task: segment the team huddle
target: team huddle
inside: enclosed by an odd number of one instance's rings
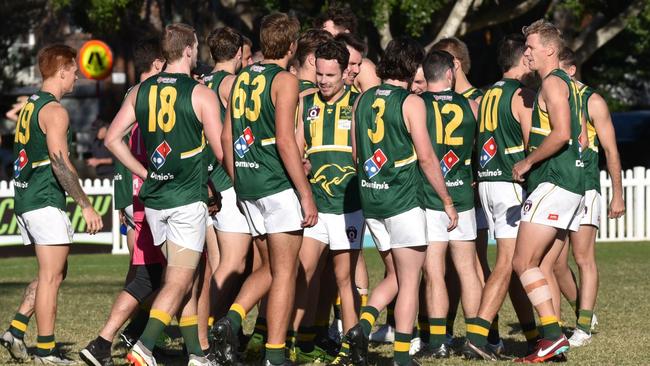
[[[282,12],[265,16],[260,25],[261,60],[253,62],[252,42],[231,27],[216,28],[206,39],[215,67],[203,76],[196,72],[199,41],[193,28],[180,22],[166,26],[161,38],[140,40],[133,53],[140,82],[129,90],[107,133],[105,145],[121,163],[115,171],[115,202],[127,231],[131,262],[123,290],[118,294],[105,325],[79,354],[86,365],[113,365],[111,349],[115,337],[128,349],[127,361],[135,366],[155,365],[165,328],[176,318],[190,366],[209,365],[322,363],[334,365],[367,365],[369,342],[393,343],[393,364],[403,366],[458,354],[466,358],[493,361],[510,358],[499,334],[498,311],[509,293],[529,349],[517,362],[563,361],[569,348],[586,345],[597,322],[594,312],[598,282],[594,253],[601,203],[598,163],[598,147],[604,148],[614,193],[608,216],[620,217],[624,212],[619,160],[612,124],[605,101],[596,91],[575,79],[575,58],[554,25],[541,19],[500,41],[497,62],[504,76],[482,92],[467,81],[471,61],[465,43],[453,37],[440,40],[428,51],[411,38],[399,36],[390,42],[377,66],[363,57],[366,45],[355,36],[356,20],[344,10],[334,8],[320,16],[313,28],[300,33],[300,21]],[[23,338],[31,315],[36,314],[38,334],[34,363],[52,365],[73,364],[55,348],[54,329],[58,288],[65,275],[72,234],[65,210],[65,191],[81,206],[90,233],[101,230],[101,221],[78,183],[78,176],[68,157],[68,115],[59,102],[76,82],[76,50],[62,44],[42,48],[37,59],[44,81],[41,90],[30,97],[20,113],[15,135],[15,210],[25,244],[34,244],[40,270],[1,341],[15,360],[30,360]],[[384,277],[371,292],[362,249],[367,228],[385,265]],[[569,339],[562,333],[560,311],[562,294],[576,313],[576,328]],[[456,314],[460,303],[466,325],[463,344],[452,347]],[[497,259],[492,271],[487,264],[487,231],[497,240]],[[259,310],[252,335],[244,336],[242,323],[255,307]],[[578,284],[567,264],[570,247],[580,270]],[[387,310],[387,323],[372,331],[381,311]]]

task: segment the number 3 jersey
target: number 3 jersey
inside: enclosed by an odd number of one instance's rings
[[[340,214],[358,211],[360,207],[357,175],[351,155],[351,132],[352,107],[359,94],[347,90],[338,99],[328,103],[321,99],[320,93],[314,93],[303,97],[303,106],[302,117],[306,147],[306,152],[311,164],[311,175],[310,180],[315,201],[319,212],[335,214]]]
[[[48,147],[46,141],[46,136],[39,126],[39,113],[44,106],[51,102],[57,102],[56,98],[48,92],[39,91],[28,98],[27,102],[20,111],[16,126],[14,145],[14,180],[15,192],[14,209],[16,214],[21,214],[25,212],[49,206],[55,207],[64,210],[66,200],[65,191],[56,178],[51,167]],[[70,132],[68,128],[68,143],[70,140]]]
[[[242,70],[235,81],[230,101],[234,159],[235,187],[239,199],[254,200],[274,194],[293,187],[289,179],[276,147],[275,142],[275,107],[272,102],[271,93],[272,82],[277,74],[286,70],[275,64],[262,64],[256,63]]]
[[[203,128],[194,111],[191,98],[193,89],[199,83],[187,75],[178,73],[161,73],[151,77],[140,84],[135,105],[136,116],[148,157],[148,175],[140,191],[140,198],[146,207],[156,209],[168,209],[200,201],[207,202],[207,173],[203,159],[205,143]]]
[[[427,127],[435,153],[440,160],[440,164],[447,188],[456,208],[460,212],[469,210],[474,207],[474,191],[472,187],[473,176],[471,162],[476,130],[476,121],[468,99],[452,90],[448,90],[440,92],[425,92],[420,95],[425,103],[427,114]],[[428,181],[424,177],[424,203],[426,208],[440,211],[444,210],[444,205],[440,198]]]
[[[358,171],[361,202],[365,218],[385,219],[421,206],[421,180],[414,147],[403,116],[403,105],[409,93],[406,89],[388,84],[381,84],[380,86],[372,88],[362,94],[354,112],[355,120],[356,162]]]

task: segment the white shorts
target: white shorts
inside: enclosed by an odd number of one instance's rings
[[[489,229],[489,225],[486,217],[486,213],[483,207],[479,205],[478,205],[476,206],[475,207],[475,218],[477,230],[485,230]]]
[[[127,229],[127,231],[131,230],[135,230],[134,212],[134,208],[133,204],[131,204],[123,209],[122,211]]]
[[[212,222],[216,230],[223,232],[229,232],[250,234],[250,229],[246,218],[240,210],[237,204],[237,199],[235,191],[233,187],[221,192],[222,200],[222,205],[221,209],[214,217]]]
[[[250,231],[253,236],[258,236],[267,234],[298,231],[302,229],[302,223],[303,217],[300,204],[297,195],[293,189],[289,189],[255,200],[242,200],[241,202],[243,209]]]
[[[438,211],[426,209],[427,239],[429,243],[434,242],[463,241],[472,241],[476,239],[477,235],[477,226],[475,209],[474,208],[462,212],[458,212],[458,224],[456,228],[450,232],[446,231],[450,221],[447,215],[444,211]]]
[[[585,206],[583,210],[583,214],[580,221],[580,225],[590,225],[599,228],[602,199],[601,194],[596,190],[589,190],[585,192]]]
[[[365,222],[362,209],[354,212],[341,214],[321,213],[318,214],[318,222],[314,227],[305,228],[303,235],[329,245],[330,250],[357,250],[361,249],[365,230]]]
[[[200,252],[204,249],[206,227],[207,207],[204,202],[195,202],[190,204],[168,209],[157,210],[152,208],[145,207],[145,215],[153,236],[155,246],[161,245],[168,240],[184,248]]]
[[[554,227],[563,230],[577,231],[578,230],[584,202],[584,196],[569,191],[548,182],[544,182],[539,185],[527,198],[523,205],[521,212],[521,221],[534,223]]]
[[[417,207],[403,213],[384,219],[366,219],[366,223],[374,240],[376,246],[379,251],[386,251],[395,248],[425,246],[428,244],[426,234],[426,222],[425,211],[421,208]]]
[[[25,245],[35,244],[42,245],[71,244],[73,240],[73,229],[70,221],[66,213],[58,208],[48,206],[43,208],[32,210],[16,216],[19,225],[22,238]]]
[[[493,232],[495,239],[516,238],[521,217],[522,205],[527,194],[520,184],[511,182],[480,182],[478,187],[481,203],[485,211],[488,224],[491,232]]]

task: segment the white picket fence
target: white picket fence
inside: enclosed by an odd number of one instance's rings
[[[607,219],[607,210],[612,194],[611,181],[605,171],[600,171],[601,189],[603,200],[601,207],[601,225],[598,234],[598,241],[650,241],[650,170],[643,167],[637,167],[622,172],[624,196],[626,204],[626,214],[620,219]],[[113,226],[110,231],[91,236],[87,234],[75,234],[75,242],[112,244],[112,254],[123,254],[128,253],[124,236],[120,234],[118,211],[112,210],[112,217]],[[112,181],[107,179],[101,180],[92,180],[86,179],[81,182],[85,192],[91,195],[96,194],[113,194]],[[3,198],[13,197],[13,181],[0,181],[0,203],[4,202]],[[16,220],[5,212],[7,204],[0,204],[0,216],[1,220],[0,228],[14,224],[7,221]],[[0,235],[0,245],[17,244],[21,243],[20,235]]]

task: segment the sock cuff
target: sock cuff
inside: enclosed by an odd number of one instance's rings
[[[557,323],[558,321],[557,317],[553,315],[549,316],[541,316],[540,318],[540,322],[542,326],[545,326],[550,324]]]
[[[235,312],[240,315],[241,319],[244,319],[246,315],[246,312],[244,308],[239,304],[235,303],[233,304],[232,304],[229,310]]]
[[[373,326],[379,314],[379,311],[375,308],[371,306],[365,306],[360,317],[360,320],[365,320],[371,324]]]
[[[37,338],[37,348],[47,350],[55,348],[55,339],[54,335],[50,335],[44,336],[38,335]]]
[[[397,341],[402,342],[410,342],[412,338],[412,333],[405,333],[395,332],[395,334],[394,338],[397,343]]]
[[[21,321],[16,319],[15,319],[11,321],[10,326],[24,333],[27,329],[27,323]]]
[[[153,318],[158,320],[164,324],[168,326],[171,322],[171,315],[161,310],[152,308],[150,312],[150,318]]]
[[[274,344],[266,343],[265,346],[266,349],[273,350],[284,349],[286,343],[278,344]]]
[[[473,324],[486,328],[490,328],[492,323],[488,320],[478,317],[471,319]]]
[[[182,316],[179,321],[179,326],[182,327],[186,327],[191,326],[198,325],[198,315],[193,315],[191,316]]]
[[[17,312],[14,317],[14,320],[16,320],[25,324],[29,323],[30,317],[31,316],[27,316],[21,313]]]
[[[208,326],[211,327],[213,326],[214,322],[214,318],[213,316],[209,316],[208,319]]]

